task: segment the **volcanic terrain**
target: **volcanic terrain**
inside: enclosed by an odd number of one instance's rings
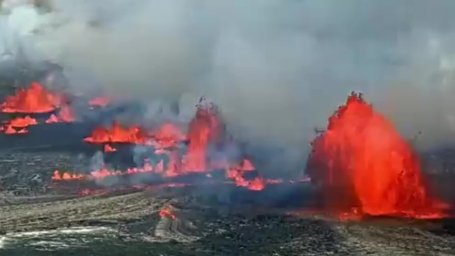
[[[429,174],[422,171],[433,166],[427,159],[437,156],[446,163],[451,149],[419,155],[394,131],[392,125],[365,103],[360,95],[352,94],[344,105],[331,117],[326,131],[315,139],[307,170],[310,178],[302,175],[291,178],[268,178],[255,168],[254,161],[240,150],[237,141],[228,133],[218,108],[204,99],[197,104],[193,119],[184,127],[170,122],[153,126],[118,122],[115,115],[132,106],[127,103],[122,106],[102,96],[84,99],[49,90],[39,82],[33,82],[14,92],[9,88],[5,90],[1,108],[3,123],[0,136],[0,234],[7,234],[85,226],[108,227],[118,231],[116,238],[123,241],[138,240],[149,243],[153,249],[140,255],[455,255],[455,225],[450,208],[455,198],[450,191],[455,181],[453,173]],[[83,115],[76,106],[78,100],[86,103]],[[380,134],[388,140],[377,141],[370,134]],[[386,155],[390,150],[397,154],[392,157]]]

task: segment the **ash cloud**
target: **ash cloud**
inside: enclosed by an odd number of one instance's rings
[[[287,151],[272,161],[300,164],[308,151],[308,143],[314,137],[314,127],[325,127],[327,118],[353,89],[360,91],[395,123],[406,137],[413,137],[418,131],[422,131],[418,145],[425,149],[455,139],[455,104],[451,97],[455,91],[453,72],[455,68],[454,32],[455,20],[452,13],[455,7],[455,2],[450,0],[428,1],[423,0],[407,1],[367,1],[355,0],[337,1],[255,0],[246,1],[238,0],[215,1],[205,0],[147,0],[49,1],[48,9],[17,1],[3,1],[4,20],[1,27],[5,40],[0,50],[21,45],[23,54],[32,60],[49,59],[63,66],[71,84],[77,89],[98,84],[108,89],[110,93],[133,96],[146,100],[161,99],[180,102],[180,110],[192,109],[199,95],[206,95],[219,105],[231,129],[238,138],[254,143],[259,142],[283,148]]]

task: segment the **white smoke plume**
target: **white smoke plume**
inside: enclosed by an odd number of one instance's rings
[[[451,97],[455,92],[453,72],[455,68],[455,18],[452,12],[455,2],[451,0],[426,1],[386,0],[365,1],[355,0],[298,1],[294,0],[189,0],[185,1],[173,0],[73,0],[40,2],[38,8],[36,1],[17,1],[3,1],[0,50],[13,55],[20,44],[24,55],[33,60],[45,59],[51,60],[63,66],[71,84],[76,87],[99,84],[107,88],[111,93],[126,94],[148,100],[161,99],[180,101],[183,110],[192,108],[197,97],[205,95],[214,100],[220,107],[235,135],[246,140],[288,146],[290,158],[300,159],[304,158],[315,127],[324,127],[328,117],[352,90],[359,90],[383,112],[388,115],[408,138],[422,131],[418,145],[425,149],[455,139],[455,104]]]

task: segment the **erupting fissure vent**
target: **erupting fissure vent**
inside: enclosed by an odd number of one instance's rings
[[[37,82],[32,82],[30,86],[24,89],[19,89],[16,94],[11,96],[7,96],[5,100],[1,106],[1,111],[4,113],[48,113],[53,111],[57,109],[62,103],[63,97],[48,90],[39,83]]]
[[[216,106],[212,104],[207,104],[202,98],[199,104],[198,104],[195,116],[190,122],[188,130],[188,137],[189,141],[187,157],[184,159],[185,169],[191,171],[204,171],[209,167],[206,166],[208,158],[207,152],[210,145],[217,143],[223,139],[224,132],[222,124],[218,114],[218,110]]]
[[[348,98],[346,104],[342,106],[330,117],[326,131],[316,138],[312,143],[312,152],[308,160],[307,170],[312,180],[320,189],[326,207],[340,211],[373,215],[389,215],[422,218],[436,218],[442,216],[442,204],[430,196],[428,188],[421,173],[419,159],[408,144],[397,132],[389,121],[382,115],[376,112],[371,105],[367,104],[360,94],[352,93]]]
[[[61,122],[66,123],[70,123],[75,121],[76,119],[73,111],[71,107],[67,105],[63,105],[58,112],[58,114],[53,114],[44,122],[49,124],[52,123],[59,123]]]
[[[17,90],[15,95],[7,96],[4,101],[0,106],[0,112],[9,114],[22,115],[3,122],[4,124],[0,129],[1,132],[8,135],[28,133],[28,127],[42,123],[42,122],[47,124],[64,122],[67,123],[74,122],[76,119],[72,109],[69,105],[64,94],[52,92],[37,82],[32,82],[29,87]],[[34,118],[40,114],[51,114],[45,121]]]
[[[164,177],[173,177],[198,173],[207,173],[217,170],[225,170],[226,177],[231,180],[238,186],[247,188],[251,190],[263,190],[267,181],[258,176],[252,179],[247,179],[245,174],[256,169],[248,159],[232,159],[226,154],[220,154],[223,156],[211,157],[211,149],[222,150],[228,144],[233,142],[227,137],[224,126],[219,114],[217,107],[201,98],[194,117],[188,125],[188,131],[186,136],[179,127],[171,123],[164,123],[156,130],[149,132],[139,126],[124,127],[115,121],[111,128],[97,127],[84,141],[90,143],[103,145],[104,153],[110,153],[118,151],[112,144],[140,144],[154,148],[154,158],[159,158],[153,162],[146,158],[144,167],[130,168],[124,171],[103,168],[84,175],[80,175],[64,172],[54,171],[53,180],[73,180],[96,179],[130,174],[147,173],[159,174]],[[178,146],[184,141],[188,142],[187,150],[182,153]],[[164,154],[164,158],[159,157]]]
[[[95,129],[90,136],[84,139],[86,142],[98,144],[113,143],[143,144],[146,142],[146,138],[145,134],[140,127],[136,126],[128,127],[124,127],[117,122],[114,122],[111,128],[107,128],[101,127]]]

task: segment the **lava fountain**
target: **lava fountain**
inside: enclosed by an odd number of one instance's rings
[[[84,139],[85,142],[96,144],[116,143],[139,144],[143,144],[146,140],[146,136],[139,126],[124,127],[117,122],[113,122],[112,127],[110,128],[99,127],[94,130],[90,136]]]
[[[136,167],[125,170],[113,170],[106,167],[83,175],[66,172],[55,171],[52,180],[57,181],[66,180],[97,180],[112,176],[119,176],[148,173],[160,175],[164,178],[172,178],[197,173],[207,173],[209,177],[211,172],[218,170],[224,170],[227,178],[234,182],[238,186],[257,191],[263,190],[268,181],[256,173],[256,169],[251,161],[244,156],[237,159],[231,159],[229,155],[214,157],[210,154],[211,149],[222,150],[226,143],[234,143],[227,139],[225,128],[216,105],[206,101],[203,97],[199,103],[194,117],[188,125],[188,131],[186,135],[176,124],[165,122],[156,130],[148,132],[140,126],[125,127],[116,122],[110,127],[99,127],[94,129],[90,135],[83,141],[94,144],[102,144],[106,153],[118,151],[112,144],[141,144],[154,150],[150,157],[160,160],[153,163],[146,159],[143,167]],[[185,151],[181,151],[179,145],[185,141],[188,145]],[[247,172],[253,172],[257,176],[253,178],[245,177]]]
[[[307,171],[312,180],[321,190],[321,196],[326,207],[332,210],[378,216],[383,215],[422,218],[435,218],[443,216],[443,204],[429,195],[429,190],[422,176],[419,159],[408,144],[397,132],[391,123],[382,115],[374,110],[372,106],[366,103],[360,94],[352,93],[348,98],[346,104],[340,107],[329,119],[327,129],[312,142],[312,149],[307,166]]]
[[[207,102],[202,97],[197,107],[196,114],[189,124],[187,137],[189,141],[187,157],[185,159],[185,169],[189,171],[198,172],[204,172],[211,167],[207,166],[208,156],[208,150],[210,146],[219,143],[223,138],[224,132],[224,128],[219,116],[219,112],[216,105]]]
[[[46,113],[54,111],[58,107],[60,106],[63,100],[62,96],[52,92],[48,90],[39,83],[37,82],[32,82],[28,88],[18,90],[15,95],[7,96],[5,100],[1,105],[0,110],[4,113]]]

